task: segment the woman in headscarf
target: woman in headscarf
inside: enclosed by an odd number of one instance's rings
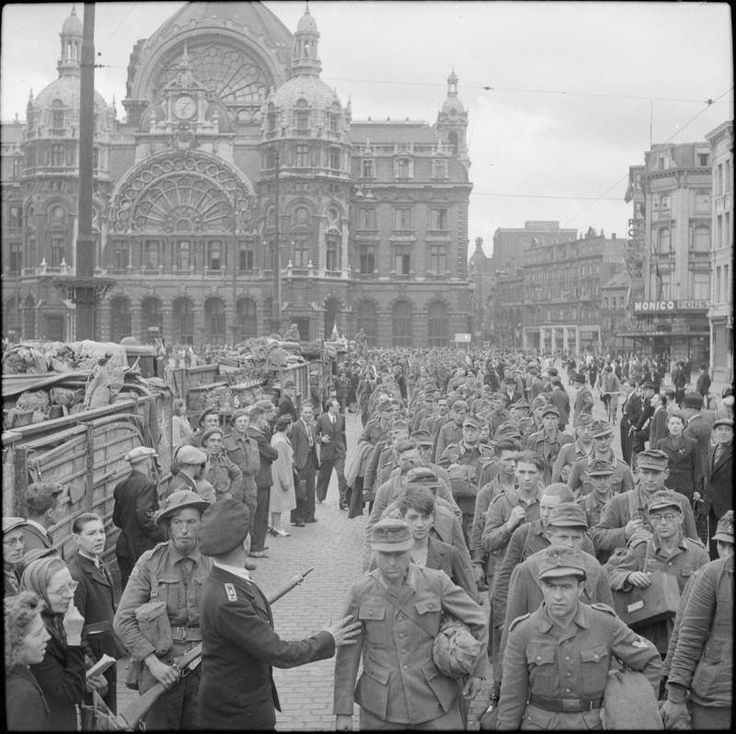
[[[271,447],[277,450],[278,456],[271,465],[272,484],[269,508],[271,519],[269,530],[272,535],[284,537],[291,535],[281,526],[281,514],[296,509],[295,483],[293,469],[293,449],[288,434],[291,424],[291,415],[282,415],[277,420],[274,427],[274,433],[271,439]]]
[[[49,708],[42,689],[30,670],[30,665],[42,663],[50,636],[41,617],[43,603],[35,593],[24,591],[13,597],[9,597],[4,600],[5,621],[4,631],[5,643],[5,687],[6,725],[8,730],[43,731],[51,730]]]
[[[45,696],[54,730],[78,730],[85,689],[85,659],[82,637],[84,619],[73,602],[77,586],[65,562],[57,556],[48,556],[33,561],[26,566],[21,578],[20,589],[32,591],[46,603],[41,615],[46,629],[50,636],[42,661],[29,665]],[[96,676],[86,681],[104,696],[107,681],[101,676]]]

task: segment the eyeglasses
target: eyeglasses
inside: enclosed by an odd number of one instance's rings
[[[660,523],[664,521],[671,522],[678,517],[678,513],[666,513],[662,515],[658,514],[650,514],[649,517],[650,521],[654,523]]]
[[[74,594],[79,585],[79,582],[73,580],[56,589],[48,591],[49,594],[63,595],[65,592],[69,594]]]

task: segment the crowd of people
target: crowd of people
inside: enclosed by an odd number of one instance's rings
[[[122,581],[118,603],[110,570],[102,558],[106,542],[102,518],[87,512],[74,519],[77,555],[65,562],[54,549],[53,529],[60,487],[39,481],[27,489],[27,517],[3,518],[7,710],[10,729],[90,728],[92,713],[105,707],[114,721],[118,685],[114,666],[86,673],[105,658],[129,658],[126,684],[143,694],[159,686],[162,691],[145,714],[148,729],[273,728],[279,703],[270,670],[335,656],[335,728],[351,729],[354,705],[360,706],[360,728],[467,728],[470,705],[492,675],[489,708],[481,723],[486,728],[600,728],[606,683],[615,658],[650,681],[656,713],[670,729],[689,721],[694,728],[729,728],[731,712],[733,568],[732,449],[734,397],[730,388],[714,399],[706,367],[693,376],[690,361],[632,355],[529,355],[518,352],[376,349],[362,345],[334,368],[328,389],[297,398],[294,383],[279,384],[233,412],[226,427],[217,409],[205,410],[192,426],[183,401],[176,401],[172,426],[174,453],[165,490],[155,450],[141,445],[127,453],[131,473],[115,487],[113,521],[120,530],[114,552]],[[351,587],[339,622],[302,641],[284,642],[275,631],[268,601],[249,575],[261,558],[280,551],[293,529],[318,523],[319,505],[326,501],[333,473],[345,522],[366,514],[362,575]],[[179,661],[201,645],[202,663],[180,679]],[[665,613],[634,614],[654,601],[670,603]],[[348,451],[346,420],[358,424],[359,439]]]

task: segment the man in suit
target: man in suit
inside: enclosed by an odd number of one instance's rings
[[[164,538],[163,532],[154,522],[154,515],[158,509],[157,485],[152,478],[154,458],[158,455],[151,447],[139,446],[128,452],[125,459],[131,466],[131,472],[129,476],[118,483],[114,489],[113,523],[120,529],[116,545],[116,555],[121,576],[121,591],[125,588],[129,577],[138,558],[147,550],[151,549]]]
[[[297,498],[297,506],[291,513],[291,523],[298,527],[303,527],[307,523],[316,522],[315,511],[315,481],[316,471],[319,466],[314,428],[312,424],[313,414],[313,405],[306,401],[301,405],[301,418],[292,425],[290,436],[293,449],[293,465],[300,481],[306,481],[306,497],[302,499]]]
[[[320,447],[320,455],[319,460],[320,468],[316,491],[316,499],[319,504],[325,501],[330,479],[334,468],[338,477],[339,506],[341,510],[347,510],[347,504],[346,497],[347,485],[344,473],[346,451],[345,420],[340,414],[340,405],[336,398],[329,398],[325,405],[327,411],[318,417],[316,428],[316,434]]]
[[[729,418],[718,418],[713,425],[713,436],[716,443],[709,453],[705,479],[704,502],[704,510],[708,514],[709,548],[711,560],[718,558],[716,543],[714,537],[719,519],[729,510],[733,509],[732,452],[733,446],[734,427],[733,420]]]
[[[685,395],[682,401],[682,411],[686,420],[686,425],[682,435],[693,439],[697,442],[701,472],[696,478],[695,491],[702,491],[705,477],[703,473],[707,467],[711,444],[711,438],[713,421],[709,418],[713,415],[709,410],[706,414],[702,412],[702,398],[697,392],[689,391]]]
[[[245,730],[275,729],[275,710],[281,710],[272,675],[272,667],[290,668],[333,656],[336,648],[354,643],[362,624],[351,623],[348,616],[336,624],[300,641],[284,641],[275,633],[270,604],[243,566],[248,552],[249,509],[235,499],[225,499],[208,508],[203,515],[198,533],[200,554],[212,557],[214,565],[204,583],[200,603],[200,624],[202,640],[201,682],[199,688],[199,721],[194,724],[206,729]]]
[[[34,482],[26,488],[25,500],[27,515],[26,523],[23,528],[24,546],[24,552],[36,549],[45,549],[52,548],[53,541],[48,529],[57,522],[58,498],[64,490],[60,484],[53,482]]]

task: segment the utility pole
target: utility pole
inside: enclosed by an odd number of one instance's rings
[[[281,258],[279,228],[280,224],[279,203],[280,196],[279,191],[280,157],[278,148],[275,149],[275,176],[274,193],[275,201],[274,205],[275,227],[273,246],[273,263],[274,291],[272,313],[273,327],[272,332],[280,334],[281,324]]]

